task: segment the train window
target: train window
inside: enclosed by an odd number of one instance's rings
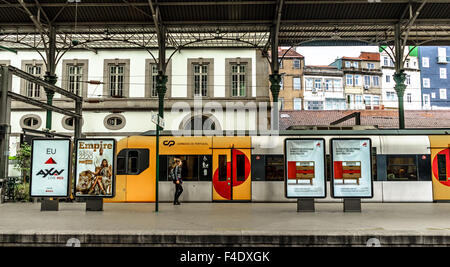
[[[117,157],[117,175],[137,175],[141,173],[149,167],[149,149],[125,149],[120,151]]]
[[[227,155],[219,155],[219,163],[218,170],[219,168],[218,179],[220,181],[226,181],[227,179]]]
[[[166,168],[168,174],[171,169],[174,163],[174,159],[179,159],[182,161],[182,165],[181,174],[183,181],[211,181],[212,173],[211,175],[212,170],[211,161],[211,156],[207,155],[186,155],[182,156],[176,155],[178,156],[167,156],[166,162],[167,162]]]
[[[245,155],[236,155],[236,177],[237,181],[245,181]]]
[[[137,151],[132,150],[128,152],[128,174],[133,174],[138,173],[139,169],[138,164],[139,152]]]
[[[283,155],[266,155],[266,168],[265,166],[266,181],[283,181],[284,179],[284,160]]]
[[[439,181],[447,181],[447,177],[446,162],[446,155],[444,154],[439,154],[437,155],[438,169],[438,177]]]
[[[387,180],[396,181],[394,180],[401,181],[403,180],[408,181],[414,181],[418,180],[416,156],[407,156],[400,155],[396,156],[387,156]]]

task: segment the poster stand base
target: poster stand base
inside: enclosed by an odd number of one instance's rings
[[[59,200],[57,199],[43,198],[41,202],[41,211],[58,211],[59,209]]]
[[[344,198],[343,206],[344,210],[344,212],[361,212],[361,199],[359,198],[354,198],[350,199],[348,198]]]
[[[301,198],[297,199],[297,212],[315,212],[315,205],[314,198]]]
[[[86,200],[86,211],[103,211],[103,198],[89,198],[87,199]]]

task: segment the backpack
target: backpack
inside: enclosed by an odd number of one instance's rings
[[[175,167],[171,169],[169,173],[169,176],[173,182],[176,182],[177,180],[175,171],[176,167]]]

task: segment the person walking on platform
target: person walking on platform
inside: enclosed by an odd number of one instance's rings
[[[170,172],[170,175],[175,186],[174,202],[172,203],[175,205],[180,205],[179,198],[179,197],[183,191],[182,184],[182,179],[181,175],[182,171],[182,163],[181,159],[175,158],[174,163]]]

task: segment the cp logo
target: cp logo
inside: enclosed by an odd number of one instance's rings
[[[163,143],[163,145],[171,147],[171,146],[175,145],[175,141],[171,140],[165,140]]]

